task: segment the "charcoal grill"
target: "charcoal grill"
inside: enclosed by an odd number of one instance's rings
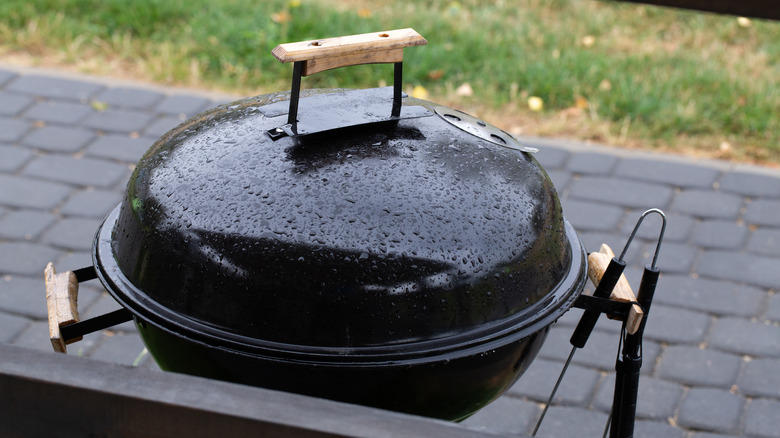
[[[531,364],[553,323],[577,301],[587,279],[587,262],[581,241],[564,217],[553,183],[528,149],[506,132],[463,112],[405,95],[402,90],[402,49],[428,43],[412,29],[399,30],[281,45],[273,53],[281,62],[294,62],[292,90],[237,101],[200,114],[167,133],[150,148],[135,168],[123,199],[98,228],[92,248],[93,266],[58,275],[51,264],[46,271],[52,345],[60,352],[83,334],[133,318],[147,348],[162,369],[450,420],[463,420],[507,390]],[[301,90],[301,78],[327,69],[367,63],[393,63],[394,86],[365,90],[327,89]],[[123,309],[86,321],[77,321],[77,283],[97,277]],[[625,316],[629,309],[602,302],[602,309]]]

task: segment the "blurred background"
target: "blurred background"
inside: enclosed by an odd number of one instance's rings
[[[551,0],[496,1],[477,0],[437,1],[211,0],[6,0],[0,3],[0,62],[57,68],[184,87],[217,90],[243,96],[289,89],[291,66],[277,62],[269,52],[279,43],[411,27],[427,38],[429,45],[406,50],[404,77],[406,92],[479,115],[515,135],[569,138],[619,146],[735,160],[774,166],[780,165],[780,25],[776,22],[616,2]],[[388,66],[360,66],[305,78],[303,87],[375,87],[391,83],[392,71]]]

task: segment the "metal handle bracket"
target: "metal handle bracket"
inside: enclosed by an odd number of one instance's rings
[[[272,54],[282,63],[294,62],[289,111],[287,124],[291,126],[291,131],[295,132],[300,94],[301,77],[336,68],[363,64],[394,63],[394,79],[393,102],[391,117],[399,117],[401,108],[402,90],[402,70],[403,48],[427,44],[427,40],[411,28],[394,30],[291,43],[281,44],[272,50]],[[269,132],[273,139],[283,136],[285,129],[278,128]]]

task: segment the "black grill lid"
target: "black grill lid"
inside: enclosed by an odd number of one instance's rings
[[[320,118],[319,125],[328,127],[327,114],[344,114],[339,108],[356,108],[352,125],[273,139],[267,132],[283,124],[285,93],[258,96],[212,110],[172,130],[152,146],[135,169],[115,222],[110,222],[112,255],[99,256],[96,265],[116,265],[134,288],[112,291],[122,303],[152,303],[179,318],[263,342],[315,347],[354,348],[400,344],[457,336],[514,321],[533,320],[566,310],[585,279],[581,244],[564,219],[555,190],[543,168],[505,132],[506,145],[470,133],[447,120],[456,111],[406,97],[400,117],[366,122],[375,112],[372,102],[384,99],[389,109],[392,91],[382,88],[373,90],[320,90],[307,93],[301,100],[300,120]]]

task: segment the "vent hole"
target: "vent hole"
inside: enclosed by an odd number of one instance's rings
[[[382,38],[388,38],[389,36],[390,35],[386,33],[382,33],[382,34],[377,35]]]
[[[319,41],[314,41],[310,43],[310,45],[315,46],[320,46],[323,44]]]
[[[498,142],[502,144],[507,144],[506,140],[503,138],[495,134],[491,134],[491,139]]]
[[[461,121],[461,118],[455,115],[451,114],[444,114],[444,117],[448,118],[455,121]]]

